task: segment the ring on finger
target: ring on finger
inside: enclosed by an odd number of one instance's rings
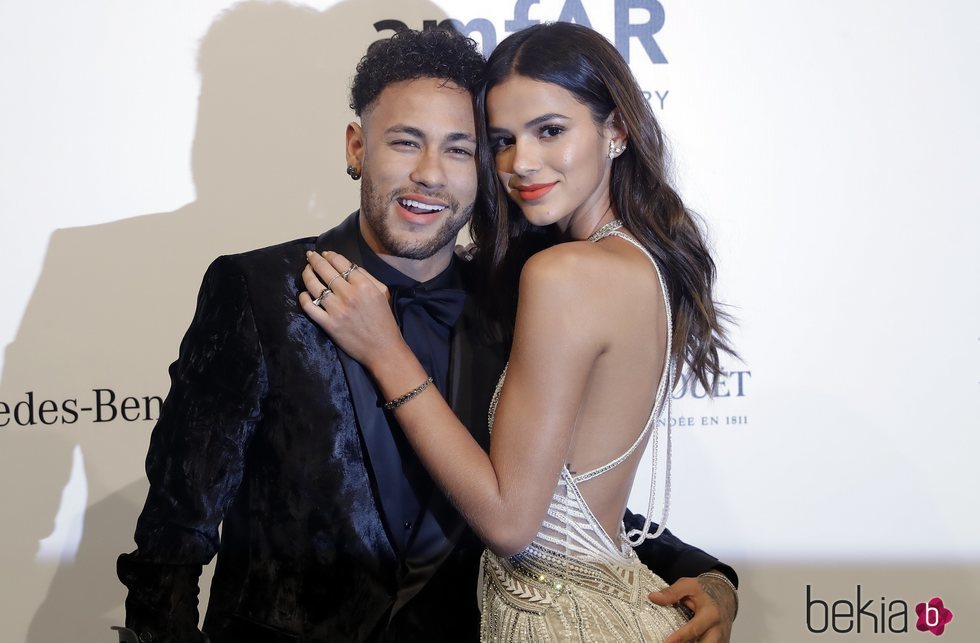
[[[313,305],[320,306],[322,301],[330,294],[332,294],[332,290],[328,287],[325,287],[317,298],[312,301]]]
[[[354,271],[358,269],[358,265],[351,263],[350,267],[339,275],[347,281],[350,274]]]
[[[343,275],[342,274],[338,274],[334,276],[327,282],[326,287],[329,289],[332,283],[337,279],[343,277]]]

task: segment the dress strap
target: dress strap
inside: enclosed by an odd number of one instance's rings
[[[590,471],[571,477],[576,485],[601,475],[622,463],[636,451],[649,433],[653,431],[652,444],[652,467],[648,506],[643,530],[632,530],[625,536],[631,546],[637,546],[648,538],[656,538],[665,530],[670,499],[671,439],[670,414],[671,396],[674,387],[675,361],[669,357],[673,338],[673,321],[667,285],[659,265],[650,252],[632,236],[620,230],[622,222],[617,219],[600,228],[588,238],[592,242],[611,236],[616,236],[632,244],[644,254],[654,266],[661,287],[667,319],[666,348],[667,358],[659,381],[654,403],[644,428],[634,442],[623,454],[606,464]],[[663,514],[655,534],[648,535],[655,503],[657,482],[656,469],[659,452],[659,435],[656,429],[656,422],[666,407],[666,452]]]

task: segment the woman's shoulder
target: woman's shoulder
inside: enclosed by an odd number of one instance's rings
[[[522,280],[526,277],[533,280],[538,280],[542,279],[551,281],[578,280],[593,270],[600,268],[602,263],[608,261],[596,244],[588,241],[570,241],[554,245],[538,252],[531,256],[525,264],[522,271]]]
[[[571,241],[558,244],[535,253],[526,263],[521,273],[521,283],[546,283],[551,286],[560,286],[566,284],[570,287],[578,289],[596,286],[601,287],[603,283],[627,277],[637,264],[636,257],[631,257],[632,252],[625,253],[613,251],[611,247],[589,241]]]
[[[532,300],[552,311],[572,311],[581,322],[594,315],[607,323],[610,315],[628,315],[647,302],[660,302],[661,290],[657,275],[648,258],[627,242],[605,243],[586,241],[563,242],[536,253],[526,263],[520,277],[519,300]]]
[[[538,300],[546,300],[551,307],[573,306],[581,316],[583,300],[607,299],[619,295],[618,288],[609,288],[610,283],[619,283],[624,277],[622,260],[590,241],[569,241],[547,248],[533,255],[524,265],[520,279],[520,298],[532,297]]]

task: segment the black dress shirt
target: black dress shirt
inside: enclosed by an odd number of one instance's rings
[[[428,281],[418,282],[389,265],[368,248],[363,238],[359,238],[363,268],[389,288],[393,313],[405,340],[424,368],[433,378],[435,387],[447,399],[451,329],[462,312],[465,300],[464,290],[450,287],[457,279],[453,262],[442,272]],[[389,524],[401,525],[402,529],[390,536],[404,563],[406,576],[411,578],[413,569],[427,566],[434,558],[441,557],[449,544],[435,517],[430,515],[431,501],[440,493],[391,414],[386,413],[392,444],[400,462],[387,462],[388,466],[400,469],[404,484],[386,488],[400,495],[398,520],[388,520]],[[379,398],[379,407],[384,401]]]

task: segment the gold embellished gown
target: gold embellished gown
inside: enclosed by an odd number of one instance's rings
[[[648,432],[653,431],[654,463],[657,446],[656,421],[665,402],[669,403],[670,364],[669,359],[661,376],[655,401],[646,425],[632,446],[622,455],[606,465],[580,475],[572,475],[566,467],[562,469],[544,522],[532,542],[520,553],[506,559],[487,551],[482,556],[479,593],[481,612],[481,641],[488,642],[584,641],[588,642],[662,641],[688,621],[680,608],[656,606],[648,600],[648,593],[665,588],[667,583],[648,569],[638,558],[621,526],[614,539],[607,534],[590,509],[577,486],[608,471],[628,458],[643,442]],[[667,346],[671,346],[671,318],[666,286],[659,268],[651,255],[632,237],[618,230],[617,221],[589,237],[593,241],[612,235],[625,239],[643,251],[653,264],[661,283],[668,316]],[[506,369],[500,379],[489,414],[491,427],[500,390],[506,375]]]

